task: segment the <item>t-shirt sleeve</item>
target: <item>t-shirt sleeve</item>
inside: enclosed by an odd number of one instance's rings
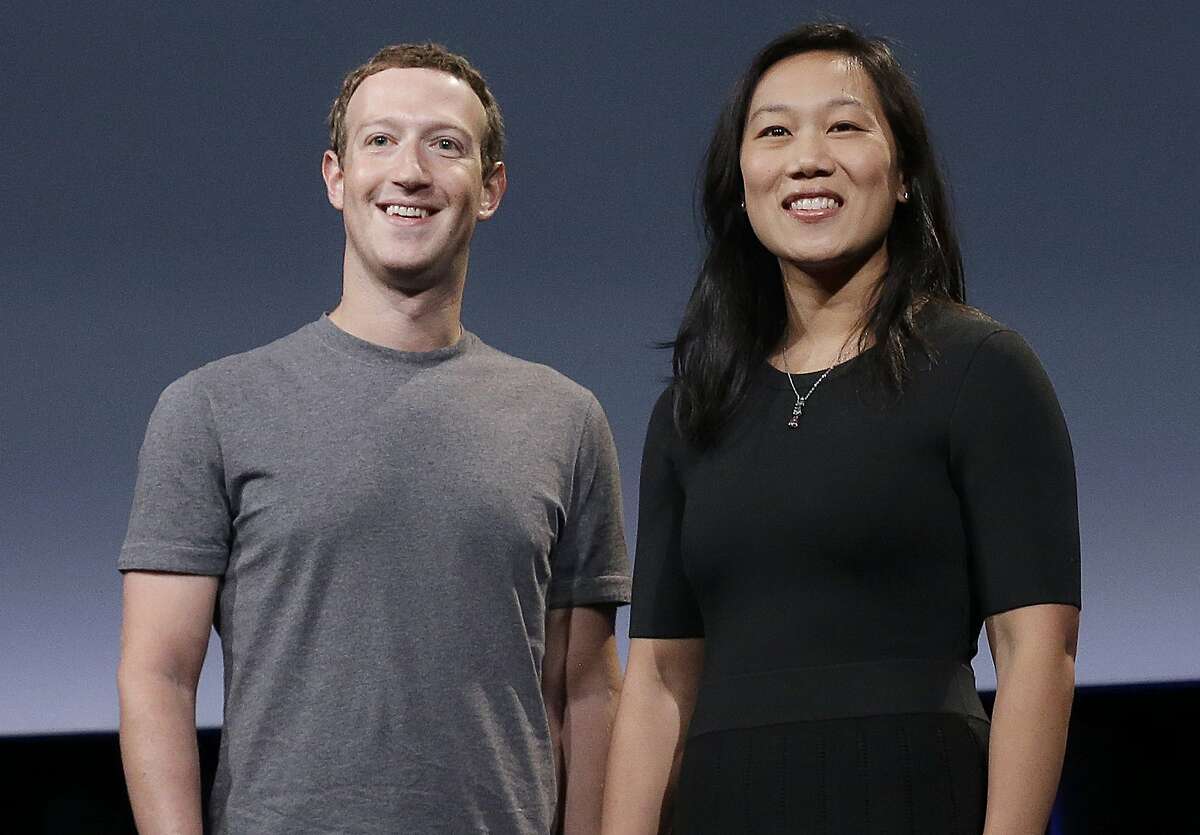
[[[1075,472],[1072,450],[1063,414],[1049,380],[1033,351],[1020,336],[1008,330],[991,333],[977,348],[964,377],[950,424],[950,457],[952,473],[961,498],[970,557],[974,604],[982,618],[1027,605],[1056,602],[1080,607],[1080,550]]]
[[[231,534],[231,518],[225,485],[224,470],[211,402],[193,373],[166,387],[151,416],[138,461],[138,474],[126,537],[118,561],[119,570],[147,570],[209,575],[223,575],[228,561]]]
[[[589,404],[584,419],[574,468],[571,491],[563,530],[551,553],[551,575],[547,604],[550,609],[610,603],[624,604],[629,602],[631,585],[628,552],[625,541],[619,470],[615,445],[606,416],[595,398],[589,396]]]
[[[681,536],[685,497],[672,452],[679,447],[672,414],[672,396],[669,390],[660,397],[653,410],[644,446],[640,479],[639,510],[636,555],[634,565],[634,589],[629,633],[631,638],[683,638],[704,637],[702,617],[690,584],[683,571],[681,552]]]

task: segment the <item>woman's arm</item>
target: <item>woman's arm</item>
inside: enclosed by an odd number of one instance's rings
[[[703,639],[635,639],[631,641],[628,663],[608,763],[602,831],[605,835],[654,835],[669,831],[673,791],[686,732],[691,717],[703,663]]]
[[[1075,657],[1080,611],[1071,605],[1047,604],[1021,607],[989,617],[985,625],[996,669],[998,683],[991,728],[985,835],[1042,835],[1046,829],[1061,772],[1074,687]]]

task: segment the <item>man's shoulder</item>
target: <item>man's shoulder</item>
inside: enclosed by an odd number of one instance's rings
[[[265,375],[276,374],[305,361],[305,357],[311,352],[311,324],[307,324],[292,332],[269,342],[249,349],[220,357],[186,373],[169,387],[188,388],[204,388],[219,391],[231,385],[239,387],[247,381],[252,381]]]
[[[478,362],[499,384],[519,393],[531,406],[544,404],[587,413],[597,401],[589,389],[549,365],[517,357],[479,341]]]

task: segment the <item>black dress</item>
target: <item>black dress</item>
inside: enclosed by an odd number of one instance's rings
[[[1073,459],[1065,424],[1050,382],[1023,339],[979,314],[932,304],[919,316],[935,356],[911,353],[914,376],[900,399],[888,402],[872,391],[866,353],[835,368],[811,396],[796,429],[786,427],[795,399],[786,375],[765,364],[717,447],[700,453],[681,440],[673,427],[669,392],[654,407],[644,451],[630,636],[636,638],[704,638],[704,670],[685,748],[676,801],[675,833],[976,833],[981,830],[986,799],[987,724],[970,667],[984,617],[1038,602],[1080,605],[1078,524]],[[803,395],[819,374],[801,374],[794,381]]]

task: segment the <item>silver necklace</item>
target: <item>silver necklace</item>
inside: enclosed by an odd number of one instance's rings
[[[785,372],[796,399],[791,415],[786,426],[793,429],[798,428],[798,422],[803,412],[804,406],[815,390],[841,360],[841,353],[832,365],[827,368],[813,384],[805,395],[801,396],[798,391],[787,363],[785,350],[782,357]]]

